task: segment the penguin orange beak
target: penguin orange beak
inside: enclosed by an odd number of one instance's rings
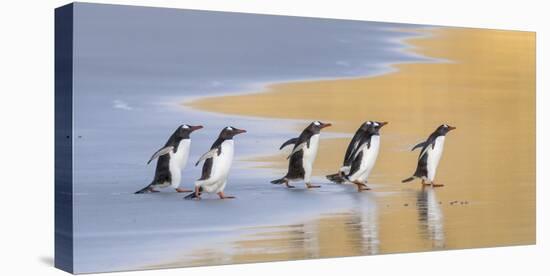
[[[192,126],[190,127],[191,131],[195,131],[196,130],[201,129],[204,127],[202,125],[198,125],[196,126]]]
[[[330,123],[325,123],[321,124],[320,128],[322,129],[328,127],[332,126],[332,124]]]
[[[456,127],[450,126],[448,128],[449,130],[453,130],[457,128]]]
[[[380,122],[379,125],[380,123],[380,127],[382,127],[390,123],[388,122]]]
[[[235,135],[243,133],[246,133],[247,131],[243,129],[235,129],[235,133],[237,133]]]

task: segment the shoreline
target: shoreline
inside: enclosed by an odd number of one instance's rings
[[[300,85],[315,82],[347,80],[356,80],[368,78],[373,78],[395,73],[399,71],[398,66],[405,64],[417,64],[446,62],[446,60],[422,55],[415,51],[416,46],[408,42],[412,40],[427,39],[434,35],[429,31],[440,27],[424,27],[426,28],[404,29],[399,29],[389,28],[389,30],[402,32],[404,36],[388,40],[393,41],[401,47],[394,49],[411,57],[422,59],[414,61],[396,60],[378,64],[379,68],[385,68],[369,73],[365,72],[351,76],[337,76],[311,77],[291,79],[283,79],[254,82],[249,82],[245,84],[240,88],[235,88],[229,91],[222,91],[206,96],[196,95],[185,99],[180,102],[179,106],[193,110],[217,114],[228,114],[207,108],[203,108],[197,105],[197,103],[214,99],[220,99],[226,97],[254,95],[264,93],[268,93],[279,85],[290,84]],[[251,116],[247,114],[229,113],[235,116]],[[404,34],[415,34],[410,36],[405,36]]]
[[[414,142],[422,139],[439,124],[444,123],[439,117],[451,117],[444,121],[451,124],[456,122],[454,111],[437,110],[437,105],[434,113],[427,110],[430,103],[418,101],[421,96],[449,108],[449,99],[457,98],[454,91],[446,91],[451,73],[439,80],[431,75],[444,75],[440,72],[458,71],[466,79],[459,82],[461,86],[467,85],[471,79],[479,83],[474,77],[466,74],[477,68],[475,63],[464,66],[464,60],[474,63],[477,61],[467,57],[468,51],[488,51],[486,44],[499,44],[499,35],[504,35],[504,41],[523,36],[523,47],[534,47],[534,34],[527,32],[485,30],[481,29],[437,28],[422,31],[432,33],[428,36],[410,38],[405,42],[412,45],[408,50],[430,58],[450,62],[430,63],[412,63],[394,64],[395,72],[372,77],[358,77],[338,79],[303,81],[270,84],[259,92],[206,98],[184,103],[187,108],[216,113],[274,119],[307,120],[325,120],[334,123],[329,132],[352,134],[360,123],[366,120],[382,120],[391,121],[387,129],[393,128],[396,122],[409,131],[400,133],[400,137],[392,138],[408,138],[410,142],[400,144],[397,148],[404,150]],[[526,91],[508,96],[513,97],[534,90],[534,65],[533,72],[513,72],[531,78],[523,80]],[[527,93],[527,98],[523,100],[524,110],[531,113],[527,117],[534,117],[534,93]],[[482,39],[485,35],[490,37],[466,49],[459,49],[456,44],[462,45],[461,41],[470,38]],[[468,97],[459,97],[463,109],[472,109],[477,113],[482,106],[468,106]],[[271,160],[276,167],[282,166],[277,160],[283,154],[275,154],[261,159],[262,161]],[[420,122],[422,129],[407,127],[406,121],[413,120]],[[339,147],[340,153],[345,144],[345,139],[336,139],[332,147]],[[494,100],[494,95],[487,93],[479,93],[481,100]],[[363,106],[359,103],[353,101],[354,97],[382,104],[372,104],[368,102]],[[433,84],[443,86],[440,93],[428,87]],[[489,57],[478,61],[484,71],[487,66],[486,61]],[[528,128],[530,135],[534,135],[534,123],[529,123]],[[407,112],[411,109],[410,116],[399,116],[398,112]],[[512,119],[499,109],[503,120]],[[533,64],[534,55],[522,61]],[[325,167],[320,161],[319,155],[315,164]],[[510,67],[510,61],[505,59],[503,63]],[[328,110],[319,116],[318,110]],[[336,168],[336,164],[332,162],[331,167]],[[322,101],[323,97],[332,101]],[[287,101],[288,97],[296,100]],[[279,105],[287,108],[278,109]],[[385,136],[386,128],[381,133]],[[320,154],[324,151],[321,145]],[[322,175],[317,170],[316,175]],[[308,105],[307,100],[313,101]]]

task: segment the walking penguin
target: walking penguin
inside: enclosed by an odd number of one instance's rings
[[[286,175],[279,179],[271,181],[272,184],[285,184],[287,188],[296,188],[288,182],[304,180],[307,188],[319,188],[320,186],[311,184],[311,177],[314,163],[317,153],[319,145],[319,138],[321,129],[332,125],[329,123],[323,123],[319,121],[314,121],[303,130],[299,137],[290,139],[282,144],[280,150],[289,145],[293,145],[292,151],[288,157],[289,161],[288,170]]]
[[[227,199],[236,198],[233,196],[228,196],[223,193],[226,186],[228,176],[232,163],[234,155],[234,145],[233,136],[246,132],[246,130],[240,129],[230,126],[227,127],[223,128],[218,137],[213,144],[208,152],[202,155],[195,165],[196,167],[200,162],[204,161],[201,178],[195,182],[195,189],[194,193],[187,195],[184,199],[200,199],[200,197],[203,192],[212,193],[216,193],[220,199]]]
[[[434,183],[434,180],[439,162],[443,152],[446,134],[450,131],[457,128],[446,124],[441,125],[429,136],[427,140],[414,146],[411,151],[413,151],[417,148],[421,148],[421,151],[419,155],[417,167],[415,173],[409,178],[402,180],[403,183],[411,181],[417,178],[422,178],[422,185],[430,185],[433,187],[441,187],[445,185]]]
[[[369,176],[376,162],[380,148],[380,129],[389,122],[382,122],[368,121],[362,124],[349,144],[345,154],[343,164],[338,173],[330,175],[327,175],[327,179],[337,183],[343,183],[348,181],[356,185],[359,192],[363,190],[370,190],[366,184]]]
[[[151,183],[135,193],[138,194],[149,192],[158,192],[155,188],[173,187],[177,192],[190,192],[192,191],[179,188],[181,177],[181,171],[185,166],[187,162],[190,150],[190,146],[191,142],[190,135],[193,131],[203,128],[201,125],[193,126],[185,124],[178,127],[165,144],[163,148],[154,153],[147,163],[147,164],[151,163],[154,159],[158,158],[155,174]]]

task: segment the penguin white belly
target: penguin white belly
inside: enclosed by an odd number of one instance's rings
[[[234,152],[234,147],[233,140],[225,140],[221,145],[221,154],[213,157],[213,161],[212,166],[211,173],[209,178],[204,180],[201,185],[205,191],[211,193],[215,193],[222,192],[225,188],[227,177],[229,173],[232,163]]]
[[[430,182],[433,182],[439,162],[443,152],[444,144],[445,140],[445,136],[438,136],[435,141],[432,149],[429,145],[427,155],[428,153],[427,164],[427,177]]]
[[[379,152],[380,144],[380,136],[376,135],[371,137],[370,146],[369,148],[365,147],[362,150],[362,157],[361,161],[359,168],[349,179],[352,181],[356,181],[366,182],[375,164]]]
[[[307,184],[311,181],[311,177],[313,168],[313,164],[315,160],[317,153],[319,145],[319,134],[315,134],[310,138],[309,143],[309,148],[307,145],[303,149],[302,165],[304,169],[304,180]]]
[[[186,165],[188,159],[190,146],[190,139],[184,139],[179,142],[176,153],[170,152],[169,170],[170,170],[171,180],[170,187],[176,188],[180,185],[181,177],[181,172],[182,168]]]
[[[362,164],[363,170],[362,179],[363,177],[365,182],[366,181],[372,170],[376,162],[379,153],[380,145],[380,136],[376,135],[375,135],[371,137],[371,141],[370,146],[368,149],[364,149],[363,152],[363,157]]]

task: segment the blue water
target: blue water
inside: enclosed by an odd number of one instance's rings
[[[243,159],[252,156],[276,153],[281,142],[296,135],[295,128],[307,125],[306,121],[269,119],[233,116],[197,111],[181,106],[183,102],[200,97],[260,91],[265,84],[287,81],[360,77],[391,73],[393,63],[428,62],[432,60],[410,53],[403,40],[416,35],[402,30],[423,26],[290,17],[89,4],[77,3],[75,7],[74,118],[74,157],[75,271],[79,273],[101,271],[135,269],[172,260],[177,255],[214,240],[228,240],[239,235],[247,226],[284,224],[349,205],[349,194],[341,187],[330,184],[315,192],[289,191],[269,184],[269,180],[280,177],[281,171],[254,168]],[[151,182],[154,166],[145,164],[151,154],[161,147],[172,132],[183,123],[205,125],[204,129],[192,134],[192,149],[188,166],[184,170],[182,186],[189,189],[201,173],[192,163],[208,149],[224,126],[231,125],[249,130],[247,134],[236,137],[236,160],[225,192],[239,197],[235,201],[205,200],[198,202],[181,200],[183,196],[172,191],[151,195],[135,195],[131,194]]]

